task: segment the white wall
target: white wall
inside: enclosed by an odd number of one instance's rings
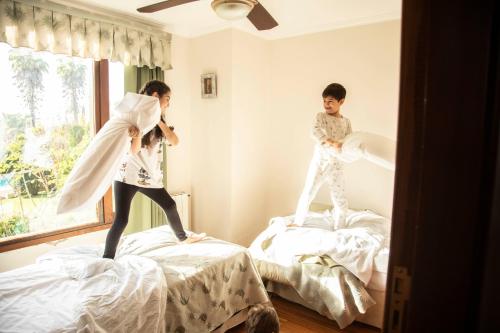
[[[266,160],[268,153],[266,149],[268,138],[268,114],[273,111],[269,106],[269,92],[271,87],[270,48],[271,42],[263,40],[249,34],[233,30],[233,51],[232,66],[233,70],[232,105],[231,168],[231,211],[229,240],[244,245],[249,245],[249,235],[255,235],[262,231],[262,221],[266,221],[267,202],[266,198],[267,171],[268,164]]]
[[[173,36],[173,40],[172,57],[173,69],[165,72],[165,80],[172,90],[170,105],[167,115],[167,122],[175,127],[175,131],[179,138],[179,145],[174,147],[167,147],[167,185],[168,191],[172,193],[184,191],[191,192],[191,171],[192,167],[191,162],[191,123],[192,115],[191,100],[189,92],[191,88],[190,83],[191,74],[188,53],[189,55],[189,40],[178,36]]]
[[[190,40],[189,52],[188,56],[190,71],[189,92],[191,100],[191,177],[193,229],[202,230],[216,237],[227,239],[229,231],[231,192],[230,180],[231,168],[231,127],[232,115],[231,111],[232,95],[232,34],[231,30],[226,30]],[[217,72],[217,98],[211,99],[201,99],[200,74]]]

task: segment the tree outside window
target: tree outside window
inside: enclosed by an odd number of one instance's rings
[[[87,146],[94,132],[93,91],[93,60],[54,55],[46,52],[35,52],[24,49],[15,49],[0,42],[0,71],[4,73],[0,88],[5,95],[0,114],[0,239],[22,234],[43,232],[97,221],[96,210],[57,216],[55,212],[59,193],[75,162]]]

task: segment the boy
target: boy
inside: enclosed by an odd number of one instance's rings
[[[294,225],[301,226],[308,212],[310,204],[316,195],[319,189],[326,181],[329,185],[331,198],[334,208],[334,222],[333,229],[343,228],[348,208],[348,203],[344,193],[345,189],[343,171],[343,164],[336,156],[340,151],[342,147],[343,139],[352,132],[351,124],[349,120],[341,115],[340,108],[344,102],[346,94],[345,88],[341,85],[337,83],[332,83],[325,88],[322,94],[325,112],[318,113],[312,130],[312,135],[316,143],[314,155],[309,167],[305,186],[299,200],[295,216]]]

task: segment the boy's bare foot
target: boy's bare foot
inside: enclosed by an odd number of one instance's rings
[[[181,242],[181,244],[189,244],[197,242],[202,240],[207,236],[206,233],[199,233],[201,234],[194,233],[190,233],[186,239]]]

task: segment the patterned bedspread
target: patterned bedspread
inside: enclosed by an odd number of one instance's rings
[[[249,253],[246,248],[220,240],[210,238],[197,243],[186,245],[176,245],[176,239],[169,227],[164,226],[126,237],[120,245],[118,256],[133,253],[152,259],[161,267],[166,277],[168,289],[166,314],[167,332],[181,333],[186,332],[208,332],[215,329],[237,312],[251,305],[269,301],[267,293]]]

